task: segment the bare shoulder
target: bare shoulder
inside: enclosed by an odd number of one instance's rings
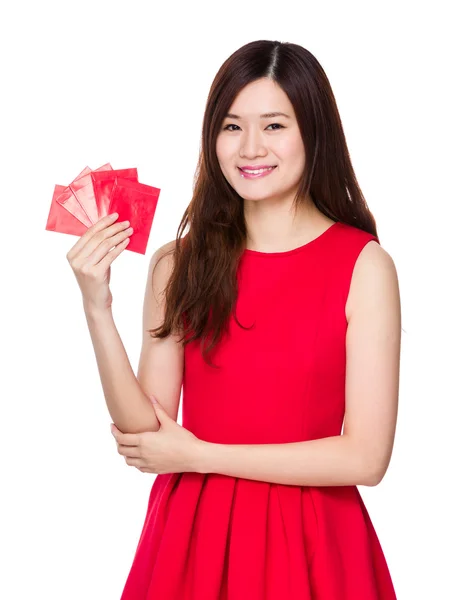
[[[173,265],[174,259],[174,253],[176,244],[176,240],[174,239],[170,241],[165,243],[156,250],[155,251],[152,256],[150,262],[151,265],[154,266],[158,264],[163,263],[168,267]]]
[[[355,310],[372,310],[374,304],[387,303],[393,308],[399,304],[399,283],[395,264],[390,254],[379,244],[374,240],[370,240],[362,249],[357,259],[354,267],[348,296],[346,304],[346,315],[348,323]]]
[[[149,264],[144,303],[144,320],[143,325],[145,329],[155,327],[163,322],[165,310],[165,300],[164,296],[174,265],[174,252],[176,243],[175,239],[167,242],[154,251],[150,259]]]
[[[165,243],[154,251],[149,261],[148,276],[148,286],[152,286],[154,290],[158,289],[161,293],[166,286],[174,266],[174,261],[176,241],[172,240]]]

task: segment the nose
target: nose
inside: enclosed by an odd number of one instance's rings
[[[267,153],[266,146],[261,132],[256,128],[250,128],[240,136],[241,143],[240,150],[240,158],[246,157],[251,159],[257,156],[265,156]]]

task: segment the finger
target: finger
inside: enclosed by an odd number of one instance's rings
[[[125,461],[129,466],[142,467],[146,467],[146,463],[139,458],[127,457],[125,457]]]
[[[101,231],[108,227],[118,218],[118,214],[116,213],[111,215],[107,215],[99,220],[89,228],[87,230],[78,240],[74,246],[70,250],[67,255],[68,260],[74,259],[96,233]]]
[[[129,234],[127,234],[127,237],[115,245],[112,249],[107,251],[103,257],[97,262],[95,266],[104,272],[109,268],[111,264],[115,259],[126,247],[130,241]]]
[[[136,434],[132,433],[125,433],[118,431],[114,435],[115,439],[120,445],[131,446],[139,446],[141,442],[141,438],[139,433]]]
[[[118,445],[117,448],[117,452],[121,455],[125,457],[134,458],[141,458],[141,453],[139,449],[137,447],[131,446]]]
[[[132,233],[132,229],[129,225],[129,221],[123,221],[112,225],[96,233],[86,246],[75,256],[75,261],[80,261],[82,265],[97,266],[104,256],[115,246]]]

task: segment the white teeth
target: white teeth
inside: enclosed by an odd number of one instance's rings
[[[241,169],[243,172],[251,174],[258,174],[272,169],[275,167],[268,167],[270,168],[265,168],[257,170],[253,170]]]

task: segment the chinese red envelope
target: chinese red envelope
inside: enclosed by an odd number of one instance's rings
[[[90,184],[92,188],[90,173],[92,172],[87,166],[82,172],[65,190],[56,200],[59,203],[85,225],[89,227],[98,220],[95,216],[92,207],[87,202],[87,192],[81,193],[81,190]],[[98,171],[111,169],[111,164],[106,164],[99,168]],[[79,198],[85,201],[83,205]]]
[[[126,169],[106,171],[96,171],[91,173],[91,178],[93,183],[93,187],[99,219],[108,214],[116,211],[109,211],[111,193],[116,179],[118,177],[138,182],[137,168],[130,168],[130,169]]]
[[[57,198],[65,191],[67,186],[55,185],[55,187],[46,226],[46,230],[59,232],[78,236],[82,236],[87,231],[87,227],[70,212],[64,209],[61,204],[57,202]]]
[[[110,213],[118,212],[120,221],[126,220],[130,221],[130,226],[134,228],[126,249],[140,253],[145,254],[154,215],[157,203],[159,197],[160,189],[122,178],[117,178],[112,189],[109,209]]]
[[[77,179],[70,184],[70,188],[79,205],[80,205],[92,225],[99,220],[96,202],[95,199],[92,178],[93,171]],[[106,172],[110,173],[112,170],[111,165],[108,163],[95,171],[98,172]]]
[[[81,236],[96,222],[108,214],[115,212],[119,214],[118,221],[129,220],[134,230],[130,237],[126,249],[139,253],[145,254],[159,195],[161,189],[138,182],[137,168],[115,170],[108,163],[92,171],[88,166],[67,186],[55,185],[45,230]]]

